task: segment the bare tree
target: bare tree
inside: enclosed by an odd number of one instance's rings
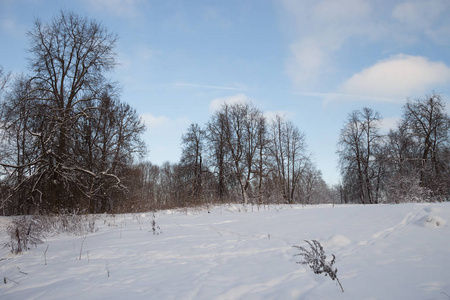
[[[14,214],[22,214],[29,213],[30,206],[27,203],[31,195],[25,191],[31,187],[27,178],[36,172],[28,162],[37,160],[38,156],[34,150],[32,142],[34,137],[28,129],[39,122],[39,118],[34,114],[31,105],[25,100],[29,89],[29,83],[24,76],[19,76],[13,83],[11,90],[6,96],[1,105],[1,125],[2,143],[0,149],[0,161],[3,167],[1,171],[4,187],[2,198],[2,207],[4,215],[8,207],[6,206],[14,200],[10,197],[15,193],[17,197],[17,202],[15,206],[7,210]],[[30,115],[35,116],[34,119],[29,118]]]
[[[249,196],[248,191],[255,176],[257,157],[259,154],[259,149],[262,145],[260,135],[265,133],[262,128],[265,124],[263,113],[249,103],[238,103],[233,105],[225,104],[222,106],[221,110],[216,113],[216,120],[221,123],[215,125],[214,129],[220,129],[219,136],[223,138],[222,142],[227,150],[229,161],[235,180],[238,182],[243,203],[247,204],[249,200]]]
[[[186,133],[182,137],[182,146],[181,166],[183,167],[189,178],[190,184],[189,183],[190,188],[189,197],[195,200],[193,202],[198,204],[202,202],[203,186],[203,173],[207,173],[204,169],[204,161],[203,157],[204,153],[204,144],[206,136],[206,132],[197,124],[191,124]]]
[[[365,107],[362,111],[355,111],[350,114],[347,122],[341,132],[339,142],[339,149],[340,163],[343,180],[340,190],[342,202],[357,201],[364,203],[377,203],[381,200],[397,203],[402,202],[432,200],[442,201],[449,198],[450,192],[450,118],[445,112],[445,104],[439,94],[433,94],[424,98],[413,101],[409,101],[405,104],[403,117],[396,130],[391,130],[385,137],[379,134],[380,115]]]
[[[306,146],[304,134],[300,132],[298,128],[294,126],[292,122],[288,121],[284,117],[277,115],[275,120],[273,121],[269,138],[270,144],[268,145],[274,176],[278,181],[281,188],[283,198],[287,203],[291,203],[295,202],[295,195],[302,175],[306,175],[303,172],[309,160],[306,154]]]
[[[327,188],[325,183],[323,186],[321,172],[315,168],[315,166],[309,160],[302,169],[299,181],[298,196],[298,201],[302,203],[303,205],[307,204],[320,203],[322,199],[319,199],[317,189],[319,187],[325,190],[322,192],[326,192]]]
[[[12,154],[1,159],[0,164],[6,173],[15,178],[16,184],[13,188],[13,193],[26,190],[28,202],[34,209],[48,211],[64,209],[96,211],[100,207],[93,203],[108,190],[112,193],[111,187],[124,188],[121,178],[126,165],[131,162],[132,156],[141,154],[146,150],[139,137],[144,129],[142,122],[130,106],[119,102],[116,84],[109,82],[104,75],[115,66],[114,49],[117,37],[109,32],[97,21],[81,17],[73,13],[62,12],[48,24],[36,19],[33,30],[29,32],[32,76],[18,84],[2,110],[10,112],[2,124],[10,136],[20,137],[15,139],[17,149]],[[24,180],[20,181],[20,173],[26,173]],[[32,152],[28,153],[27,147],[33,148]]]
[[[448,174],[449,161],[448,156],[448,150],[450,146],[449,136],[450,130],[450,118],[445,112],[445,104],[439,94],[433,94],[423,99],[418,99],[414,101],[408,101],[404,107],[404,125],[417,144],[420,150],[419,158],[420,160],[420,181],[422,186],[431,190],[436,196],[440,195],[449,194],[449,186],[448,181],[444,179]]]
[[[6,89],[8,81],[9,81],[11,73],[5,73],[3,66],[0,66],[0,95]]]
[[[145,127],[134,109],[127,104],[120,102],[117,95],[110,91],[105,91],[100,97],[98,103],[85,102],[88,114],[80,118],[76,125],[73,151],[77,164],[98,175],[94,177],[83,173],[78,175],[85,180],[79,180],[79,185],[83,184],[82,192],[84,197],[88,198],[90,211],[102,212],[115,210],[116,202],[126,198],[127,190],[122,187],[132,184],[128,178],[133,176],[134,170],[131,166],[135,158],[143,155],[147,149],[139,136],[145,131]]]
[[[231,167],[228,160],[229,154],[229,150],[226,145],[225,138],[225,134],[226,116],[220,112],[216,112],[206,126],[207,130],[206,134],[208,145],[208,149],[207,154],[210,168],[217,180],[216,187],[216,197],[223,203],[228,193],[229,183],[232,179],[231,175]]]
[[[258,127],[257,140],[258,138],[257,144],[258,152],[256,157],[255,168],[254,172],[256,176],[258,181],[257,185],[258,193],[258,205],[263,204],[263,197],[266,192],[264,186],[265,181],[268,177],[270,173],[270,164],[267,159],[269,151],[268,146],[270,142],[268,138],[268,129],[266,125],[266,118],[260,118],[259,121],[260,123]]]
[[[340,159],[341,172],[344,178],[344,184],[349,184],[354,186],[350,189],[357,193],[352,197],[357,197],[361,203],[367,204],[378,203],[379,199],[379,187],[380,166],[377,157],[377,153],[382,144],[382,137],[379,133],[380,117],[378,113],[369,108],[363,108],[363,111],[354,111],[350,113],[347,122],[341,131],[338,144],[339,148],[338,152]]]
[[[427,198],[427,189],[420,186],[420,178],[421,160],[417,158],[420,157],[419,147],[412,135],[408,133],[408,129],[405,122],[401,121],[396,130],[390,130],[386,138],[386,142],[382,151],[387,171],[383,179],[383,183],[387,202],[396,203],[416,201],[421,201]]]

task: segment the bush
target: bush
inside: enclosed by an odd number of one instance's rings
[[[83,215],[66,213],[62,213],[57,215],[37,215],[32,218],[38,220],[42,227],[44,232],[48,234],[58,234],[63,233],[77,235],[84,235],[88,233],[92,233],[96,231],[95,220],[95,216],[91,215]]]
[[[6,229],[8,234],[10,238],[10,242],[5,245],[10,248],[12,253],[17,254],[30,249],[31,246],[35,246],[40,243],[42,243],[42,227],[36,219],[24,217],[19,218],[14,218],[11,224]]]
[[[153,214],[151,223],[152,225],[152,230],[154,235],[157,235],[162,234],[162,231],[158,224],[156,222],[156,217],[154,213]]]
[[[61,214],[57,215],[38,215],[30,217],[26,217],[26,216],[14,218],[13,220],[6,230],[10,238],[10,240],[5,246],[9,247],[12,253],[17,254],[26,251],[40,243],[47,235],[51,235],[63,233],[69,234],[82,235],[96,231],[95,222],[95,217],[87,215],[67,214]]]
[[[312,240],[312,242],[305,240],[305,242],[309,244],[311,250],[307,250],[306,248],[299,246],[293,246],[298,249],[302,252],[295,255],[296,256],[303,256],[303,261],[296,262],[303,265],[307,265],[313,270],[315,274],[320,274],[325,273],[325,276],[329,276],[334,281],[336,279],[343,293],[344,292],[343,288],[337,276],[337,268],[333,270],[333,265],[335,262],[336,255],[332,254],[332,260],[328,263],[326,260],[326,256],[323,248],[321,244],[316,240]]]

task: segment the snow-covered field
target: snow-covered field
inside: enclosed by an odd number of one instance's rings
[[[85,237],[61,235],[47,240],[31,250],[20,255],[11,255],[5,247],[0,251],[0,275],[4,279],[0,286],[0,299],[243,299],[450,299],[450,225],[450,203],[361,206],[357,205],[329,206],[272,206],[264,210],[249,206],[246,212],[239,206],[220,206],[209,210],[171,211],[158,212],[156,221],[164,233],[154,236],[151,223],[152,214],[101,216],[97,219],[98,231]],[[314,274],[309,267],[295,263],[301,259],[293,256],[299,251],[293,245],[306,246],[305,239],[315,239],[321,242],[329,259],[335,253],[337,272],[345,293],[328,276]],[[1,246],[8,241],[3,231],[0,238]],[[3,228],[10,218],[0,218],[0,223]],[[44,254],[48,246],[46,261]]]

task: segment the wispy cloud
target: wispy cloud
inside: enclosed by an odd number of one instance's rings
[[[185,83],[179,82],[181,83],[173,83],[173,86],[178,87],[191,87],[196,88],[213,89],[226,90],[245,91],[245,88],[236,87],[226,86],[221,86],[209,85],[190,83]]]
[[[288,22],[294,29],[293,40],[290,46],[290,55],[287,61],[286,70],[288,74],[296,85],[301,86],[313,86],[316,80],[324,73],[332,70],[331,55],[340,49],[346,40],[355,35],[363,35],[368,29],[368,22],[371,9],[369,2],[362,0],[346,0],[338,1],[334,0],[314,1],[310,1],[284,0],[283,5],[287,16]]]
[[[288,119],[292,119],[295,117],[296,113],[293,111],[265,111],[263,114],[267,121],[270,122],[275,121],[277,116],[280,116],[285,117]]]
[[[133,17],[137,16],[140,12],[140,5],[146,1],[140,0],[84,0],[87,1],[91,8],[95,10],[105,12],[111,15],[115,15],[125,17]]]
[[[160,115],[162,116],[156,116],[149,113],[141,114],[141,116],[148,130],[144,134],[144,138],[150,151],[147,158],[153,163],[160,164],[164,163],[166,161],[176,162],[181,153],[180,143],[182,135],[185,133],[188,126],[193,122],[187,117],[182,117],[172,118],[168,116]]]
[[[205,7],[203,10],[202,16],[205,21],[210,22],[213,24],[216,24],[223,28],[227,28],[231,26],[232,26],[232,21],[228,19],[224,18],[224,17],[217,8],[216,8],[209,6],[210,7]]]
[[[136,51],[135,49],[136,55],[136,59],[142,62],[142,61],[146,62],[153,59],[156,55],[161,54],[161,51],[159,50],[155,50],[152,46],[143,44],[140,44],[136,46]]]
[[[227,104],[244,103],[248,102],[251,100],[244,94],[239,94],[227,97],[217,98],[211,101],[209,107],[210,113],[213,113],[221,108],[223,104]]]
[[[168,117],[164,116],[155,116],[151,114],[147,113],[148,114],[143,114],[142,113],[141,118],[144,122],[148,130],[151,129],[157,128],[168,124],[169,122],[170,124],[170,120]]]
[[[382,53],[391,53],[392,49],[403,49],[397,52],[408,52],[409,48],[418,45],[430,44],[436,46],[450,43],[448,37],[450,33],[450,2],[446,0],[419,0],[399,1],[381,0],[376,2],[368,0],[326,0],[320,1],[298,0],[283,0],[282,10],[285,24],[284,28],[288,29],[291,40],[289,48],[290,54],[286,61],[286,71],[297,88],[305,90],[318,88],[327,78],[339,72],[340,58],[351,59],[345,56],[356,52],[352,51],[362,46],[366,48],[359,53],[367,52],[367,45],[374,45]],[[367,56],[359,58],[367,61]],[[344,48],[353,50],[343,52]]]
[[[150,45],[142,43],[137,43],[126,47],[122,47],[118,52],[117,59],[118,65],[118,69],[123,71],[127,70],[133,72],[133,75],[138,70],[142,71],[143,70],[147,71],[153,69],[148,65],[154,61],[156,57],[162,54],[162,51],[157,49]]]
[[[381,119],[380,128],[384,133],[386,133],[390,130],[392,129],[396,129],[401,119],[400,117],[393,117],[391,118],[385,118]]]
[[[333,92],[311,92],[305,91],[307,92],[295,92],[295,94],[313,97],[321,98],[325,106],[331,102],[338,102],[359,101],[376,102],[397,103],[401,103],[406,99],[400,97],[396,98],[390,97],[380,97],[361,94],[356,94]]]
[[[166,116],[155,116],[149,113],[139,115],[144,122],[148,130],[159,129],[172,130],[177,130],[181,129],[183,130],[188,127],[191,122],[188,117],[183,117],[175,119],[172,119]]]
[[[27,29],[25,25],[18,24],[13,18],[3,18],[0,22],[0,26],[1,30],[9,34],[9,35],[21,37],[25,35]]]
[[[395,5],[392,11],[392,15],[393,19],[401,23],[406,30],[410,33],[414,33],[421,32],[425,36],[434,42],[440,44],[448,44],[449,40],[445,38],[450,33],[450,23],[448,20],[448,15],[450,12],[450,3],[446,0],[410,0]],[[442,34],[447,33],[447,35]]]

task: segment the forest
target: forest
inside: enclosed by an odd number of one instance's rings
[[[1,214],[6,215],[65,213],[112,213],[133,212],[231,202],[256,205],[279,204],[355,203],[370,204],[450,200],[450,118],[446,113],[445,102],[440,94],[432,93],[419,99],[407,100],[397,127],[386,133],[381,131],[382,115],[368,107],[350,112],[340,133],[337,148],[342,183],[332,187],[327,185],[316,166],[306,143],[305,134],[285,116],[279,115],[269,121],[262,111],[250,103],[223,104],[210,118],[206,124],[191,124],[181,138],[182,153],[178,162],[156,165],[144,160],[148,150],[142,139],[145,125],[134,108],[121,100],[119,83],[110,80],[107,75],[117,65],[115,49],[118,37],[99,22],[70,12],[62,12],[47,23],[37,19],[28,34],[30,57],[29,74],[13,75],[0,67],[0,200]]]

